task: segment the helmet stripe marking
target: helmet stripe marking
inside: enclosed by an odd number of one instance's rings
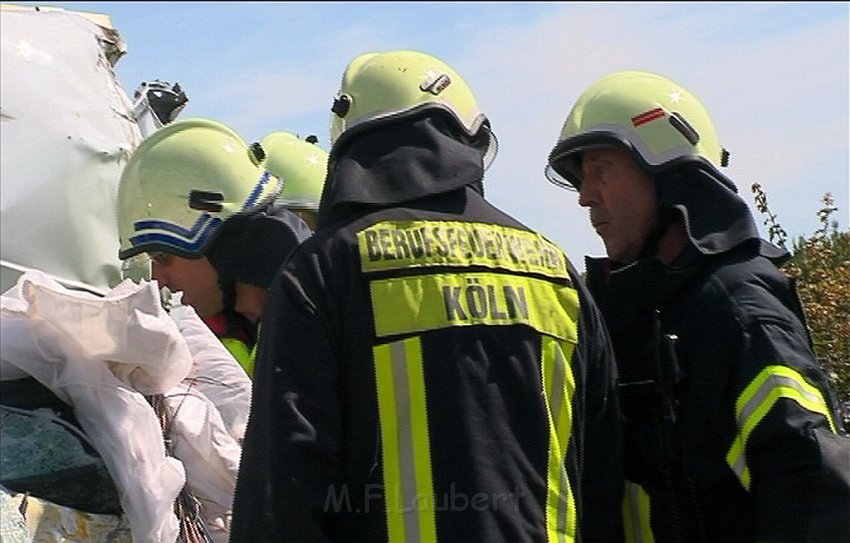
[[[144,230],[148,233],[141,233],[131,237],[129,241],[134,247],[156,243],[160,243],[193,252],[203,246],[211,233],[217,230],[222,221],[207,214],[203,214],[196,221],[191,230],[187,230],[179,225],[164,221],[136,221],[135,226],[137,231]],[[150,232],[150,230],[160,230],[160,232]]]
[[[187,229],[178,224],[172,222],[159,220],[149,220],[135,221],[134,226],[136,231],[149,230],[157,229],[162,230],[176,234],[187,239],[193,239],[211,226],[221,222],[221,219],[214,219],[209,214],[205,213],[198,217],[191,229]]]
[[[253,206],[254,206],[257,200],[262,193],[270,178],[272,173],[267,170],[264,170],[262,175],[244,204],[243,209],[248,209]]]
[[[631,118],[633,126],[637,127],[650,122],[656,120],[665,116],[665,112],[662,108],[658,107],[644,112]]]
[[[172,247],[183,250],[190,253],[197,253],[200,248],[202,248],[208,236],[206,233],[200,238],[194,241],[184,240],[170,235],[159,233],[152,233],[150,234],[145,234],[134,237],[130,242],[135,246],[144,244],[147,245],[158,244]]]

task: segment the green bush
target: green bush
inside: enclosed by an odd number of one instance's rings
[[[809,239],[801,236],[794,240],[790,249],[791,259],[782,266],[783,271],[796,280],[798,291],[805,313],[815,352],[838,397],[845,428],[850,429],[850,231],[839,231],[837,222],[831,218],[837,209],[830,193],[826,193],[822,199],[823,206],[818,212],[820,227]],[[752,188],[758,210],[766,216],[764,223],[767,227],[770,241],[786,249],[787,235],[768,206],[767,197],[759,183],[753,183]]]

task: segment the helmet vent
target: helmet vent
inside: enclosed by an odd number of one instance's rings
[[[266,158],[266,153],[262,146],[259,142],[255,142],[249,145],[250,154],[253,159],[255,159],[251,161],[258,163],[262,161]]]
[[[341,118],[346,116],[350,109],[352,104],[352,99],[349,95],[345,94],[341,94],[335,98],[332,106],[331,111]]]
[[[724,148],[721,151],[721,165],[722,167],[726,167],[729,165],[730,155],[729,151]]]
[[[429,92],[435,95],[439,95],[444,90],[451,84],[451,78],[446,74],[437,74],[432,72],[427,75],[425,80],[420,84],[420,89],[424,92]]]
[[[700,138],[698,132],[688,123],[684,117],[677,112],[672,112],[669,118],[670,124],[686,138],[692,145],[696,145],[699,141]]]
[[[191,190],[189,197],[189,207],[195,210],[213,212],[218,212],[222,211],[223,207],[222,203],[224,199],[223,193],[198,190]]]

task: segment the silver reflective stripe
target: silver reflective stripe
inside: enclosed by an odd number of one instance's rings
[[[744,487],[749,490],[750,486],[750,472],[746,460],[746,446],[750,435],[779,399],[786,399],[795,402],[804,409],[824,416],[832,432],[836,434],[835,423],[821,392],[815,387],[807,382],[801,374],[790,366],[772,365],[766,367],[752,380],[739,397],[736,404],[738,432],[726,456],[726,461]]]
[[[623,506],[623,510],[625,533],[627,543],[654,543],[654,538],[651,530],[650,519],[650,501],[648,495],[641,485],[626,480],[626,492]]]
[[[562,351],[558,348],[553,366],[553,380],[550,400],[556,428],[560,427],[561,418],[563,415],[561,411],[564,400],[564,394],[566,366]],[[558,540],[562,542],[566,541],[568,497],[570,492],[568,477],[564,463],[562,461],[559,482],[557,517]],[[566,453],[566,447],[564,447],[564,453]]]
[[[570,342],[561,342],[545,335],[542,339],[542,370],[544,398],[550,415],[550,429],[547,471],[546,527],[548,542],[573,542],[576,534],[576,513],[574,499],[566,466],[567,450],[572,430],[572,396],[575,390],[574,378],[568,362],[574,347]],[[570,355],[565,355],[565,348]]]
[[[377,346],[373,349],[380,421],[383,477],[388,537],[390,543],[403,543],[411,541],[436,542],[435,504],[432,479],[423,362],[419,338],[413,337],[406,340]]]
[[[398,422],[398,460],[399,460],[402,507],[404,518],[406,541],[419,541],[419,518],[415,507],[418,503],[414,458],[414,449],[413,426],[411,418],[411,397],[408,383],[407,362],[404,343],[399,342],[390,344],[391,353],[392,375],[396,395],[395,399],[396,415]]]
[[[814,404],[823,404],[824,402],[820,393],[816,391],[812,392],[806,390],[797,379],[791,377],[778,375],[773,374],[760,387],[756,393],[744,406],[741,410],[738,416],[738,420],[739,428],[743,428],[750,417],[756,412],[758,408],[765,400],[772,391],[783,386],[793,389],[810,402]],[[783,397],[793,398],[794,397],[783,394]]]

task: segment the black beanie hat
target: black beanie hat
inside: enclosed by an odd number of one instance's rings
[[[221,226],[205,255],[223,279],[269,288],[275,275],[289,253],[312,233],[306,223],[299,217],[279,203],[273,202],[263,207],[231,216]]]

